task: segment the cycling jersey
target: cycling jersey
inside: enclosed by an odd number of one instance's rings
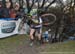
[[[42,27],[42,19],[41,18],[35,19],[37,18],[33,19],[32,18],[32,23],[30,23],[30,27],[35,29],[38,28]]]

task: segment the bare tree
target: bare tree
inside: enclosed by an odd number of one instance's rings
[[[2,0],[3,6],[4,8],[6,6],[5,3],[7,1],[3,0]]]
[[[41,6],[39,0],[36,0],[38,4],[38,9],[43,9],[43,7],[46,11],[56,0],[53,0],[53,1],[49,3],[50,4],[45,7],[44,6],[48,0],[46,1],[47,0],[42,0],[42,4]],[[32,2],[32,4],[29,3],[30,0],[26,0],[27,7],[28,11],[29,14],[30,12],[32,9],[32,8],[35,4],[35,0],[31,0]]]
[[[32,0],[32,4],[30,6],[29,0],[26,0],[27,8],[28,9],[28,13],[30,13],[30,11],[31,11],[34,4],[34,0]]]
[[[54,1],[50,2],[48,6],[44,8],[48,9],[56,0],[52,0]]]

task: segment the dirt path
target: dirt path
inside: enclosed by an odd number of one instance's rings
[[[31,47],[29,46],[29,41],[24,39],[18,39],[19,41],[16,41],[14,40],[14,41],[5,40],[5,41],[3,40],[3,42],[0,43],[0,45],[1,47],[0,47],[0,54],[39,54],[39,48],[37,46],[33,46]],[[9,41],[9,42],[8,41]],[[19,42],[20,41],[20,42]]]
[[[17,47],[15,54],[39,54],[38,50],[34,47],[30,47],[25,45],[26,46],[23,46]]]
[[[39,54],[39,50],[35,47],[30,47],[26,45],[25,46],[23,45],[19,46],[21,45],[15,47],[11,48],[13,47],[10,48],[6,47],[8,48],[0,49],[0,54]]]

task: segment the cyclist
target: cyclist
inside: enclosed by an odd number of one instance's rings
[[[41,39],[42,27],[42,21],[41,17],[38,17],[37,14],[33,14],[31,18],[30,29],[30,42],[31,40],[30,46],[32,46],[34,42],[34,35],[32,35],[36,32],[35,31],[39,34],[37,35],[38,37],[38,43],[40,44],[41,43]]]

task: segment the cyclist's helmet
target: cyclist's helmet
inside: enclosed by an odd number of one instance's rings
[[[30,15],[33,16],[37,16],[37,9],[33,9],[30,11]]]

